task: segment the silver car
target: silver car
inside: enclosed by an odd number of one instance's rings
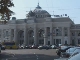
[[[68,59],[69,60],[80,60],[80,53],[76,53],[76,54]]]
[[[74,56],[75,54],[80,53],[80,47],[77,47],[75,51],[72,53],[70,57]]]

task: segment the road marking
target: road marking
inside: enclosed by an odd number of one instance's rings
[[[35,54],[35,53],[34,52],[34,54]]]
[[[11,56],[14,57],[14,55]]]
[[[38,55],[35,56],[38,57]]]
[[[38,58],[36,59],[38,60]]]

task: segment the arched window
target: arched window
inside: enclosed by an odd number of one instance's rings
[[[40,29],[38,33],[39,33],[39,37],[43,37],[44,35],[44,30]]]
[[[34,33],[33,30],[29,30],[28,35],[29,33],[29,37],[34,37]]]

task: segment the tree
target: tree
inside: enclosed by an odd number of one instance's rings
[[[13,0],[0,0],[0,14],[1,12],[0,16],[1,14],[1,19],[6,20],[10,20],[10,16],[15,13],[8,8],[15,6],[14,5],[12,1]]]

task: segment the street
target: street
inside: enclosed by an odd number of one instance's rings
[[[20,49],[16,50],[3,50],[1,54],[0,55],[0,60],[53,60],[57,58],[59,57],[56,55],[56,50],[54,49],[47,50],[43,49],[44,50],[32,49]]]

